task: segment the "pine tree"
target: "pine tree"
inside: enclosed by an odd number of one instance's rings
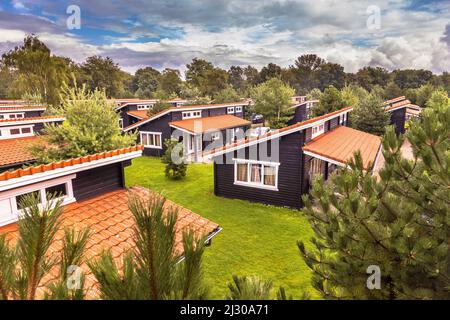
[[[162,162],[166,164],[165,170],[165,174],[167,178],[177,180],[183,179],[186,175],[187,168],[187,164],[184,157],[183,147],[181,143],[171,139],[166,139],[164,143],[165,144],[166,150],[161,160]]]
[[[19,204],[23,211],[23,215],[19,221],[18,239],[15,246],[6,241],[6,235],[0,235],[0,299],[31,300],[42,298],[82,299],[84,290],[82,285],[77,289],[70,291],[62,280],[67,278],[67,269],[68,265],[81,265],[86,240],[88,235],[87,231],[82,231],[80,237],[75,231],[67,230],[63,244],[62,259],[55,258],[49,248],[55,240],[55,236],[61,224],[60,217],[62,213],[61,200],[55,199],[53,195],[48,196],[49,201],[42,208],[35,194],[27,194]],[[54,267],[59,269],[60,284],[50,283],[47,288],[43,288],[45,293],[42,297],[37,295],[37,290],[40,286],[42,280]],[[64,294],[57,295],[55,289],[59,286],[59,292]]]
[[[100,286],[101,298],[114,300],[119,299],[155,300],[180,299],[202,299],[206,298],[207,291],[202,281],[202,261],[205,239],[201,238],[195,239],[191,230],[183,232],[183,240],[184,260],[180,262],[180,257],[175,255],[176,233],[175,226],[178,212],[170,208],[165,208],[165,198],[158,195],[150,195],[147,199],[133,193],[129,199],[129,208],[133,215],[135,224],[134,231],[134,249],[125,256],[121,267],[114,261],[110,252],[106,252],[96,261],[88,263]]]
[[[450,252],[449,248],[450,230],[450,152],[450,103],[427,107],[422,119],[411,123],[411,128],[406,137],[412,144],[415,160],[407,160],[402,157],[401,148],[404,142],[404,137],[397,138],[391,126],[383,139],[383,150],[385,165],[378,178],[363,170],[361,156],[357,154],[348,169],[332,175],[329,183],[325,184],[319,179],[313,185],[312,200],[305,196],[305,212],[315,233],[312,240],[313,248],[307,248],[303,242],[299,242],[299,249],[306,263],[313,271],[312,285],[326,298],[369,299],[450,299]],[[380,290],[368,288],[369,266],[379,266],[381,285]]]
[[[319,103],[312,109],[312,113],[314,117],[320,116],[331,112],[339,110],[347,106],[344,100],[340,91],[333,86],[330,86],[325,89],[323,93],[321,93],[319,99]]]
[[[350,116],[352,126],[356,129],[367,132],[373,134],[381,136],[385,131],[390,122],[390,114],[384,110],[383,105],[382,99],[378,95],[371,93],[367,97],[362,99],[359,103],[354,109]]]

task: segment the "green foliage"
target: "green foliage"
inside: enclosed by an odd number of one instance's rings
[[[384,108],[382,99],[378,96],[371,93],[367,97],[360,101],[358,105],[354,108],[353,112],[350,114],[352,126],[356,129],[377,135],[383,135],[387,127],[390,123],[390,115]]]
[[[158,85],[160,76],[160,72],[151,67],[148,67],[137,70],[133,79],[133,88],[137,97],[144,99],[147,98],[152,97],[154,92],[158,89]]]
[[[387,86],[384,88],[383,97],[386,100],[388,100],[404,95],[404,94],[403,90],[394,82],[392,81],[390,82],[389,82]]]
[[[190,231],[184,232],[183,237],[184,262],[179,263],[179,256],[175,256],[176,232],[175,225],[178,213],[169,206],[165,206],[165,200],[162,196],[152,195],[146,198],[133,193],[129,199],[129,208],[133,215],[135,224],[134,231],[134,237],[135,249],[125,255],[123,265],[120,269],[114,261],[110,252],[103,253],[99,259],[88,263],[100,286],[101,298],[111,300],[125,299],[148,300],[183,299],[202,299],[206,297],[206,290],[202,282],[202,257],[204,250],[204,239],[195,239]]]
[[[177,96],[180,95],[182,88],[182,81],[180,77],[180,73],[178,70],[166,68],[162,73],[159,78],[158,86],[160,90],[162,90],[168,93],[169,94]]]
[[[214,103],[228,103],[237,102],[241,100],[241,97],[236,90],[229,86],[224,89],[218,92],[216,95],[214,99]]]
[[[182,144],[177,141],[170,139],[166,139],[164,143],[166,150],[161,160],[162,162],[166,164],[165,170],[165,174],[167,178],[175,180],[183,179],[186,175],[187,167],[187,163],[185,162],[183,148]]]
[[[202,96],[214,96],[220,91],[226,88],[228,81],[228,73],[224,70],[213,66],[212,63],[202,59],[194,58],[190,64],[186,65],[187,69],[186,74],[186,79],[189,84],[197,87],[200,92]]]
[[[352,85],[348,85],[350,86],[345,86],[341,91],[341,97],[343,101],[345,106],[357,106],[360,102],[361,101],[365,99],[369,93],[363,88],[358,86]]]
[[[426,102],[425,106],[427,107],[438,108],[446,105],[449,104],[449,98],[447,92],[446,92],[442,90],[436,90],[431,94],[429,99]]]
[[[252,111],[262,115],[272,128],[280,128],[286,126],[288,121],[292,118],[293,109],[290,109],[291,105],[291,98],[295,93],[293,89],[286,85],[278,78],[273,78],[253,88],[251,94],[254,104],[252,107]]]
[[[45,163],[70,158],[78,157],[126,147],[134,144],[136,140],[135,134],[122,134],[118,125],[119,120],[119,116],[115,111],[113,105],[108,102],[104,93],[97,90],[93,92],[87,92],[85,87],[80,89],[76,88],[68,88],[67,85],[64,89],[63,103],[61,107],[52,111],[57,114],[62,114],[66,116],[66,119],[61,126],[49,125],[45,127],[44,143],[38,146],[33,148],[32,152],[41,163]]]
[[[63,83],[67,81],[70,73],[68,59],[52,55],[50,49],[34,35],[27,35],[24,40],[24,44],[2,55],[2,63],[4,67],[4,75],[10,78],[10,84],[7,90],[8,95],[18,98],[27,93],[40,94],[45,102],[52,105],[56,105],[60,102],[59,99],[60,88]]]
[[[76,236],[75,231],[66,230],[61,257],[60,260],[50,252],[50,247],[55,240],[55,236],[61,225],[60,218],[63,210],[61,206],[62,200],[54,198],[54,195],[48,195],[48,202],[42,205],[35,194],[31,193],[24,196],[19,205],[24,213],[19,221],[18,239],[14,248],[6,240],[5,235],[0,236],[0,299],[31,300],[38,299],[37,290],[46,275],[59,264],[59,280],[55,283],[50,283],[46,289],[45,297],[59,299],[82,299],[84,290],[82,286],[77,290],[70,290],[65,286],[66,270],[69,265],[81,265],[83,258],[83,254],[88,235],[87,231],[83,233],[81,237]]]
[[[378,178],[363,170],[361,156],[357,154],[348,169],[333,175],[326,185],[319,179],[313,183],[312,200],[305,196],[305,212],[315,233],[312,250],[300,240],[299,249],[305,261],[314,273],[312,284],[325,298],[364,299],[450,299],[450,253],[448,240],[450,236],[449,220],[450,176],[450,155],[448,151],[450,146],[450,105],[448,101],[439,105],[434,105],[424,110],[421,121],[413,121],[406,138],[410,141],[414,155],[413,161],[403,158],[401,149],[405,141],[405,137],[397,138],[391,126],[383,139],[383,154],[386,162]],[[365,272],[370,265],[380,266],[381,275],[381,290],[368,290],[366,283],[369,275]]]
[[[80,67],[80,80],[83,84],[83,87],[86,84],[87,89],[92,92],[97,90],[105,92],[107,97],[111,98],[114,97],[122,97],[124,94],[124,90],[123,81],[124,73],[114,61],[109,57],[104,58],[100,56],[93,56],[87,58],[85,62]]]
[[[320,96],[319,100],[319,104],[312,109],[313,116],[319,116],[335,111],[339,110],[347,106],[344,101],[341,92],[333,86],[328,86]]]
[[[252,276],[242,276],[244,277],[233,276],[233,283],[229,283],[228,287],[230,291],[230,295],[226,299],[233,300],[269,300],[271,291],[273,286],[271,281],[266,281],[262,280],[258,277]]]

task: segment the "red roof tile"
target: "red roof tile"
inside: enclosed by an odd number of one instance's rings
[[[29,137],[13,139],[0,140],[0,166],[5,166],[22,163],[34,160],[34,158],[29,150],[32,145],[38,143],[41,138],[34,136],[33,137]]]
[[[172,122],[168,124],[172,126],[193,133],[202,133],[210,131],[214,131],[243,126],[250,125],[251,122],[241,118],[231,115],[221,115],[219,116],[208,117],[202,118],[196,118],[178,121]]]
[[[278,130],[272,131],[264,135],[242,139],[232,144],[220,147],[204,153],[204,157],[215,153],[224,151],[248,144],[248,143],[272,137],[284,132],[303,127],[303,126],[315,123],[325,119],[330,118],[343,112],[347,112],[353,110],[353,107],[347,107],[324,115],[306,120],[283,128]]]
[[[128,111],[127,114],[128,114],[139,119],[145,119],[149,118],[148,111],[149,110],[131,110],[133,111]]]
[[[2,123],[17,122],[37,122],[41,121],[44,122],[48,122],[52,120],[55,121],[62,121],[63,119],[63,117],[55,116],[46,116],[42,117],[37,117],[25,118],[5,119],[0,119],[0,126]]]
[[[24,176],[26,176],[53,170],[67,167],[93,161],[111,157],[132,152],[142,150],[145,148],[141,145],[136,146],[132,146],[116,150],[103,152],[91,155],[75,158],[64,160],[57,162],[31,167],[24,169],[20,169],[13,171],[8,171],[0,174],[0,181],[3,181]]]
[[[380,149],[381,139],[377,136],[364,132],[343,126],[340,126],[335,129],[328,132],[314,139],[304,146],[303,150],[338,162],[344,164],[353,158],[353,156],[356,151],[360,151],[364,167],[367,170],[371,169],[370,167],[370,163],[373,165]]]
[[[0,111],[8,111],[27,110],[46,110],[47,107],[45,106],[33,106],[17,105],[11,106],[13,105],[0,105]]]
[[[62,223],[61,228],[57,233],[50,249],[50,254],[59,255],[62,248],[62,241],[65,227],[73,228],[79,230],[89,227],[91,231],[91,235],[88,241],[85,255],[86,261],[98,258],[104,250],[110,250],[119,265],[125,252],[134,249],[133,234],[134,218],[128,207],[128,191],[123,189],[65,206],[61,219]],[[178,205],[168,199],[165,204],[165,210],[173,209],[179,212],[176,224],[176,231],[175,256],[182,256],[183,252],[182,237],[183,231],[190,229],[194,231],[196,237],[211,236],[220,230],[219,225],[208,220],[189,210]],[[88,298],[95,298],[98,294],[96,280],[86,265],[81,265],[82,269],[86,274],[86,286]],[[18,233],[18,225],[17,223],[0,228],[0,234],[6,234],[8,240],[16,240]],[[150,195],[154,197],[158,195],[142,187],[134,187],[129,190],[141,196],[146,197]],[[41,282],[42,287],[46,285],[57,277],[59,269],[55,267]]]

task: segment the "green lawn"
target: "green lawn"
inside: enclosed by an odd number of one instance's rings
[[[227,284],[233,275],[258,275],[266,279],[272,279],[275,287],[282,285],[295,297],[299,297],[301,291],[307,291],[315,295],[310,285],[310,271],[300,256],[295,242],[300,239],[308,241],[312,235],[312,231],[307,221],[298,211],[252,203],[245,201],[216,197],[213,192],[213,165],[201,164],[195,164],[189,165],[186,179],[179,181],[169,181],[164,175],[164,167],[159,158],[142,157],[133,160],[132,166],[126,168],[126,176],[127,186],[140,185],[156,191],[164,193],[166,197],[202,216],[219,224],[224,229],[212,240],[212,246],[207,248],[204,261],[204,272],[213,298],[222,299],[228,293]]]

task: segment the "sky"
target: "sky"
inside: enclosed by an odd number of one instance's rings
[[[0,54],[20,44],[26,34],[34,33],[50,47],[54,54],[70,57],[78,63],[93,55],[110,56],[125,70],[132,73],[142,67],[151,66],[157,69],[174,68],[185,70],[185,65],[195,57],[203,58],[227,70],[232,65],[252,65],[259,68],[272,62],[285,67],[292,65],[297,57],[303,54],[314,53],[330,62],[338,63],[344,66],[346,72],[355,72],[360,68],[367,65],[384,67],[388,69],[423,68],[438,73],[450,70],[450,1],[414,0],[361,0],[357,1],[339,0],[155,0],[149,1],[89,0],[0,0]]]

